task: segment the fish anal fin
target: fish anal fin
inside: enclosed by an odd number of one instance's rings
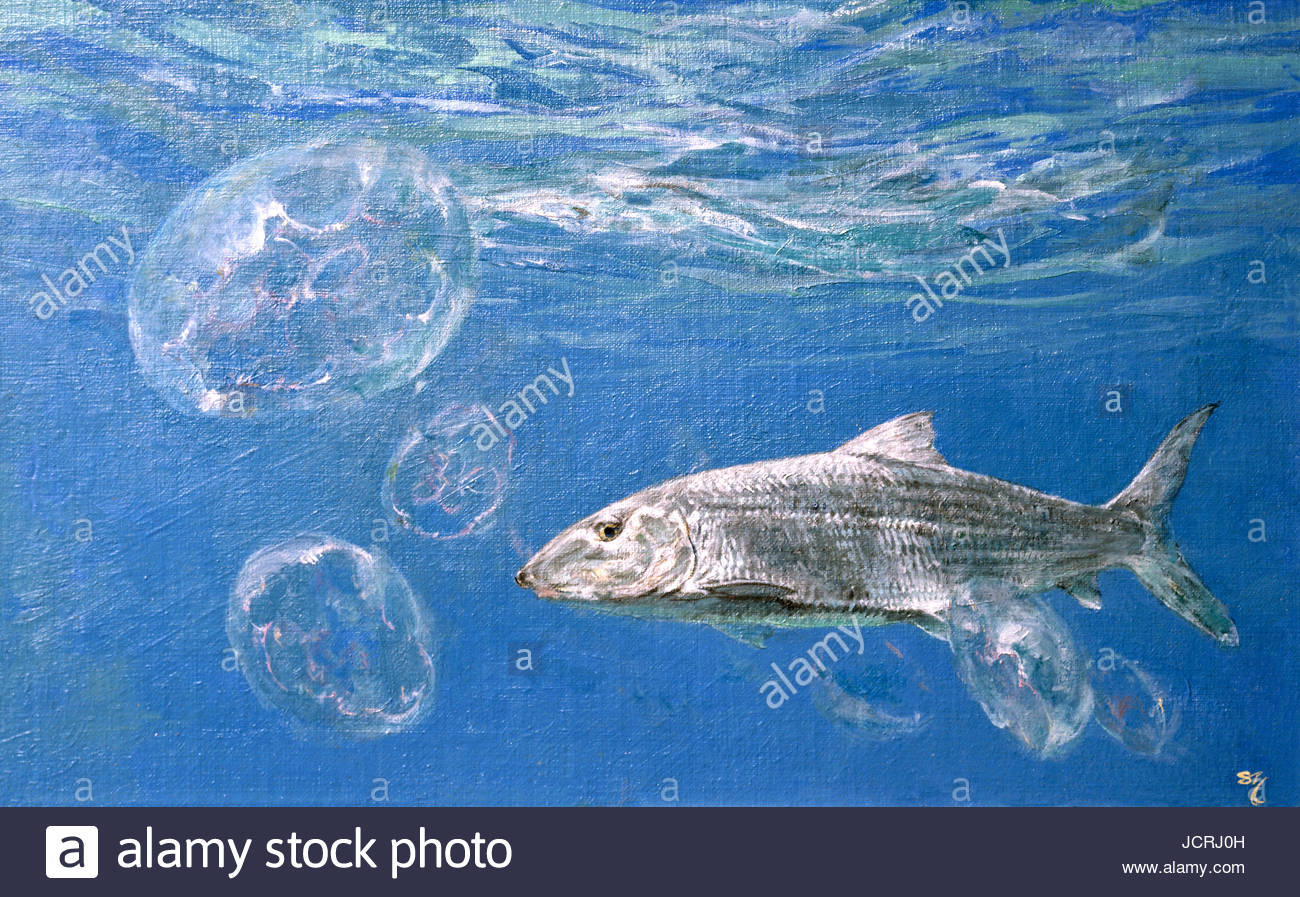
[[[1102,605],[1101,596],[1096,574],[1086,574],[1075,578],[1061,581],[1058,585],[1084,607],[1094,610],[1100,609]]]
[[[835,453],[857,456],[881,456],[931,466],[947,466],[947,460],[934,449],[935,434],[932,423],[933,411],[924,411],[904,415],[874,427],[835,449]]]

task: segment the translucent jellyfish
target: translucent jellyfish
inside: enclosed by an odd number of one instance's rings
[[[812,693],[814,704],[823,716],[872,741],[890,741],[920,732],[929,724],[930,716],[917,709],[922,699],[917,692],[918,679],[900,665],[873,665],[858,671],[849,671],[837,668],[833,673],[820,677]]]
[[[1045,756],[1055,753],[1079,736],[1092,716],[1093,700],[1086,664],[1076,650],[1064,623],[1039,597],[1019,594],[1000,584],[974,586],[952,603],[949,612],[949,637],[958,673],[993,724],[1011,732],[1033,751]]]
[[[227,632],[244,675],[264,705],[287,712],[301,722],[328,727],[356,737],[376,737],[408,727],[428,709],[433,695],[434,675],[429,630],[409,585],[378,550],[368,551],[324,535],[306,535],[260,550],[250,557],[240,572],[229,605]]]
[[[133,281],[129,305],[130,336],[139,365],[150,381],[177,408],[214,415],[240,416],[283,409],[316,409],[330,403],[359,400],[410,381],[432,361],[457,329],[471,298],[476,249],[466,215],[449,183],[426,157],[410,147],[363,142],[296,146],[243,161],[197,187],[166,220],[143,254]]]
[[[1181,695],[1136,662],[1120,657],[1113,657],[1108,662],[1095,665],[1092,671],[1092,685],[1097,698],[1094,715],[1099,724],[1113,737],[1134,752],[1153,757],[1169,755],[1182,718]]]
[[[504,499],[512,458],[514,437],[485,406],[452,405],[422,427],[413,429],[399,444],[386,469],[382,491],[384,505],[394,521],[420,535],[441,539],[461,537],[486,524]]]

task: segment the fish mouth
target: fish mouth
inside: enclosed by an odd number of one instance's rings
[[[548,586],[537,582],[531,570],[526,564],[515,575],[515,582],[521,587],[532,591],[539,597],[545,599],[555,599],[563,596],[560,592]]]
[[[539,582],[529,566],[526,565],[515,574],[515,582],[521,587],[534,592],[538,598],[574,604],[588,605],[602,602],[598,599],[579,591],[567,590]]]

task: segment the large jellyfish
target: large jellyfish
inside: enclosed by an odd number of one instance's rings
[[[379,736],[408,727],[428,709],[433,694],[434,674],[429,630],[409,585],[376,548],[369,551],[324,535],[306,535],[260,550],[249,558],[239,574],[230,602],[227,623],[228,636],[245,676],[264,705],[286,712],[301,721],[364,738]]]
[[[382,487],[383,503],[392,521],[422,536],[439,539],[456,538],[486,526],[503,500],[509,476],[513,446],[513,434],[503,428],[490,410],[483,405],[451,405],[421,427],[412,429],[399,444],[387,466]]]
[[[432,361],[457,329],[472,295],[476,248],[466,215],[450,184],[429,159],[410,147],[369,142],[299,145],[243,161],[197,187],[167,219],[144,252],[133,281],[129,305],[130,335],[138,362],[148,379],[178,408],[212,415],[240,416],[283,409],[315,409],[330,403],[359,400],[410,381]]]
[[[1091,718],[1094,700],[1085,660],[1077,652],[1064,623],[1038,596],[1019,594],[1003,584],[976,584],[952,602],[949,612],[949,641],[959,675],[995,725],[1008,730],[1034,752],[1046,756],[1059,752],[1082,732]]]

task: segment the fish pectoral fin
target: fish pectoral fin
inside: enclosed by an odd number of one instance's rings
[[[772,634],[771,629],[743,624],[727,624],[713,624],[713,628],[730,637],[756,648],[765,648],[767,640]]]
[[[947,466],[947,461],[934,447],[935,434],[932,423],[933,412],[925,411],[905,415],[891,420],[865,432],[834,450],[835,453],[863,456],[881,456],[931,466]]]
[[[1101,596],[1096,574],[1086,574],[1086,575],[1063,581],[1057,585],[1065,591],[1086,608],[1094,610],[1100,609],[1102,605]]]
[[[759,581],[732,581],[703,585],[702,591],[710,597],[725,598],[733,598],[785,599],[795,593],[793,589],[776,584]]]

